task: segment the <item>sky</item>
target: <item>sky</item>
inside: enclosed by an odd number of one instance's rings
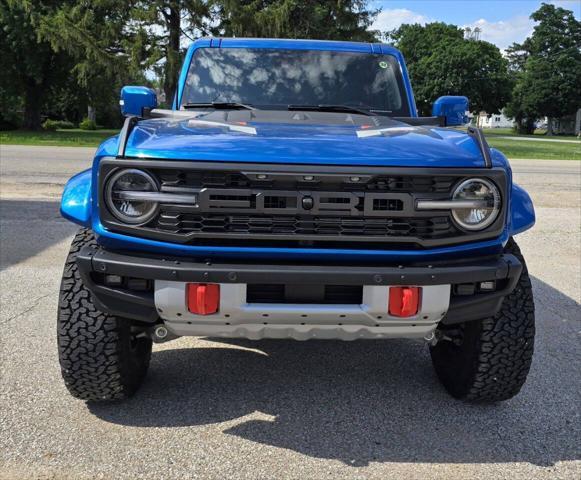
[[[437,21],[454,24],[463,27],[479,27],[482,31],[480,39],[493,43],[503,50],[514,42],[521,43],[532,31],[535,23],[528,18],[541,4],[541,0],[384,0],[372,0],[372,5],[382,9],[372,28],[382,31],[394,29],[404,23],[426,23]],[[545,0],[545,3],[552,3],[556,5],[573,11],[577,19],[581,19],[581,0]]]

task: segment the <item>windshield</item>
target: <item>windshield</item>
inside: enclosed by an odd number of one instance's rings
[[[410,116],[398,60],[390,55],[345,52],[236,48],[199,48],[193,55],[180,105],[217,102],[238,102],[260,108],[282,107],[286,109],[288,105],[344,105],[369,109],[375,113],[393,116]]]

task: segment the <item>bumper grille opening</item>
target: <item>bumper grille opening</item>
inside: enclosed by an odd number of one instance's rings
[[[380,237],[388,238],[396,236],[402,237],[438,238],[447,236],[457,231],[447,216],[438,217],[410,218],[395,217],[391,218],[364,218],[334,217],[236,215],[200,214],[181,213],[163,208],[160,213],[155,226],[157,229],[176,234],[205,233],[217,233],[224,234],[229,233],[283,235],[306,235],[321,236],[326,235],[346,237],[355,236]]]
[[[313,286],[282,284],[249,284],[247,287],[247,303],[288,304],[327,304],[358,305],[362,303],[363,286],[341,285],[331,285]]]
[[[154,283],[152,280],[132,277],[128,277],[116,275],[110,275],[102,273],[93,272],[91,275],[91,280],[97,285],[129,292],[153,292]]]

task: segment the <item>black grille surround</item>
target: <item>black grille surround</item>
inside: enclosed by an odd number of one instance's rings
[[[109,230],[145,238],[174,243],[208,246],[338,248],[369,249],[419,249],[470,242],[499,236],[504,228],[507,182],[504,170],[499,168],[422,168],[360,167],[203,162],[106,158],[101,161],[99,173],[99,205],[102,224]],[[198,205],[162,203],[153,219],[144,225],[132,226],[121,223],[109,212],[103,198],[104,187],[109,176],[119,168],[137,168],[145,170],[158,180],[161,192],[175,195],[196,193],[198,197]],[[466,179],[477,177],[492,180],[501,192],[502,201],[500,214],[493,224],[481,232],[466,232],[455,224],[449,211],[415,211],[416,200],[445,200],[450,198],[456,185]]]

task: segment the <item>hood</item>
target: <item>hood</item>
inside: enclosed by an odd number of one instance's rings
[[[300,164],[430,167],[483,167],[484,160],[477,145],[471,137],[461,131],[439,128],[414,127],[386,117],[339,113],[253,110],[191,112],[191,117],[184,118],[185,112],[179,112],[179,116],[139,121],[128,138],[126,155],[130,157],[181,160]]]

